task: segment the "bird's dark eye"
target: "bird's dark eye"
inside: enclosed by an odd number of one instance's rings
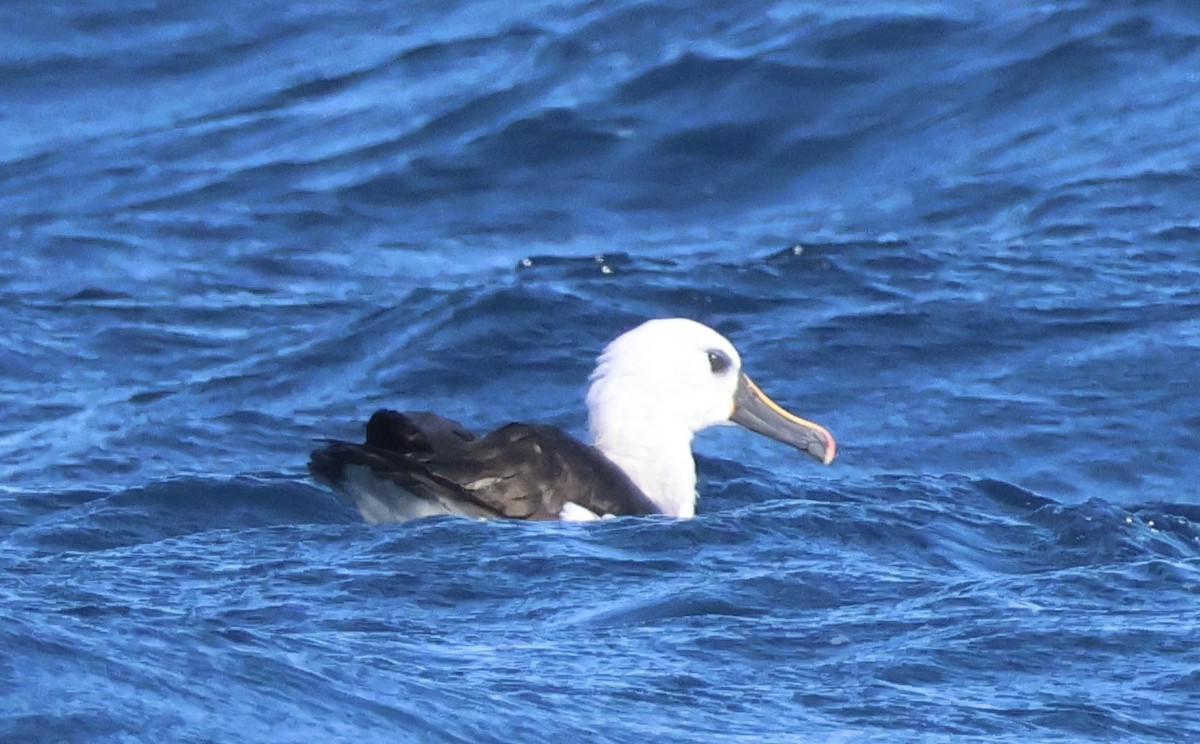
[[[732,363],[729,357],[724,353],[718,350],[710,350],[707,354],[711,369],[714,374],[720,374],[725,372],[731,367]]]

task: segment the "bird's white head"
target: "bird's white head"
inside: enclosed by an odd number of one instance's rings
[[[619,414],[620,421],[605,422],[611,426],[648,424],[683,430],[691,434],[729,419],[741,364],[740,356],[730,342],[711,328],[686,318],[653,319],[623,334],[609,344],[599,358],[591,379],[587,406],[594,422]]]
[[[650,320],[616,338],[599,357],[587,396],[589,424],[595,445],[629,475],[636,485],[666,513],[685,518],[695,514],[695,466],[691,451],[692,435],[707,427],[732,421],[764,435],[789,443],[828,464],[836,454],[836,442],[826,429],[790,414],[773,402],[742,371],[741,357],[731,343],[713,329],[685,318]]]

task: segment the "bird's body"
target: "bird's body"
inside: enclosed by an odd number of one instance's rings
[[[832,436],[821,427],[790,415],[771,401],[740,370],[740,356],[726,339],[703,325],[684,319],[651,320],[617,338],[600,356],[588,391],[589,425],[596,446],[589,446],[553,426],[511,423],[480,439],[452,420],[424,412],[378,411],[369,419],[365,443],[332,442],[313,452],[309,465],[312,475],[354,503],[369,523],[384,523],[441,514],[458,514],[483,518],[576,519],[660,513],[683,518],[694,516],[697,478],[690,444],[696,431],[731,420],[795,446],[828,464],[837,449]]]
[[[370,417],[365,444],[333,443],[313,453],[310,467],[314,476],[350,497],[370,523],[390,522],[424,516],[456,513],[485,518],[560,519],[565,504],[573,503],[594,514],[641,515],[660,511],[622,471],[599,452],[555,427],[512,423],[478,439],[455,422],[429,413],[404,413],[382,410]]]

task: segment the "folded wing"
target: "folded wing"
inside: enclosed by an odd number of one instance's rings
[[[462,514],[475,517],[541,520],[562,518],[563,510],[585,509],[598,516],[658,514],[658,508],[605,455],[554,427],[513,423],[478,439],[457,422],[426,412],[378,411],[370,418],[365,443],[332,442],[313,452],[309,465],[312,475],[355,503],[369,523],[389,522],[439,514]]]

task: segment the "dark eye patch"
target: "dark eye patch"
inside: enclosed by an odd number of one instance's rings
[[[732,365],[730,358],[723,352],[719,350],[708,350],[707,355],[711,369],[714,374],[720,374],[726,372]]]

